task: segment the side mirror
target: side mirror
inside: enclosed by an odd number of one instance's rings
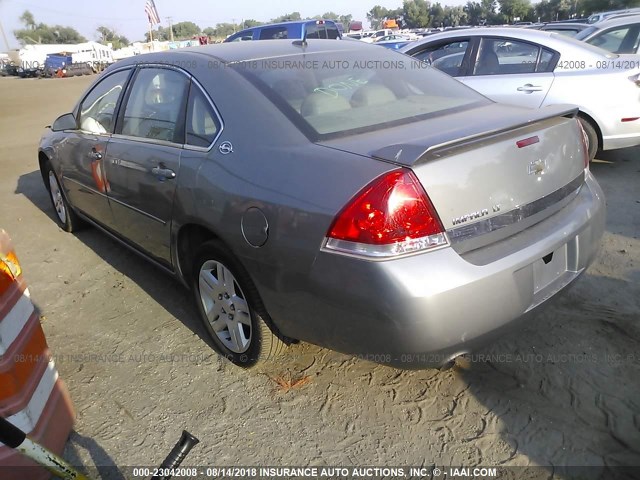
[[[73,130],[77,129],[77,121],[72,113],[67,113],[57,118],[54,122],[51,128],[52,131]]]

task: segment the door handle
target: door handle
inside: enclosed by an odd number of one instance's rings
[[[91,159],[96,160],[101,160],[103,157],[102,153],[96,150],[97,149],[92,149],[92,151],[88,154]]]
[[[176,177],[176,173],[172,170],[167,168],[163,168],[158,166],[159,167],[153,167],[151,171],[155,176],[166,179],[172,179]]]
[[[526,85],[517,88],[517,91],[528,93],[538,92],[539,91],[543,91],[543,87],[530,84],[524,84]]]

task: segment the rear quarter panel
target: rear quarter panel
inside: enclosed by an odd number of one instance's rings
[[[184,151],[181,160],[180,178],[174,208],[174,239],[181,226],[190,223],[199,223],[214,232],[235,254],[247,269],[256,285],[268,311],[286,336],[289,322],[304,315],[304,298],[312,289],[308,275],[333,218],[356,193],[374,178],[395,167],[391,164],[313,144],[259,91],[239,74],[227,68],[215,68],[206,60],[201,60],[194,74],[213,99],[224,122],[223,132],[211,151],[206,155],[196,152]],[[242,235],[241,223],[244,213],[251,207],[260,209],[268,220],[269,234],[266,244],[258,249],[249,245]],[[234,152],[224,156],[218,148],[221,142],[232,142]]]

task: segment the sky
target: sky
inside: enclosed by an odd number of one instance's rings
[[[96,28],[100,26],[106,26],[125,36],[131,41],[142,40],[148,28],[147,18],[144,10],[145,0],[107,0],[103,2],[88,0],[58,0],[54,1],[34,0],[0,0],[0,24],[4,27],[11,49],[20,47],[12,32],[23,27],[18,19],[26,9],[32,12],[37,23],[56,24],[73,27],[89,40],[97,40]],[[202,28],[214,26],[218,23],[233,22],[239,23],[244,19],[267,21],[278,16],[297,11],[304,17],[318,15],[330,11],[340,15],[352,14],[354,20],[366,21],[366,13],[377,4],[387,8],[399,8],[403,0],[325,0],[321,2],[314,0],[154,0],[164,27],[169,26],[166,17],[173,17],[173,23],[184,21],[192,21]],[[442,5],[463,5],[465,0],[439,0]],[[0,38],[0,51],[6,51],[5,41]]]

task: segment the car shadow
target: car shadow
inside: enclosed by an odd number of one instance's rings
[[[508,453],[503,461],[510,465],[545,466],[549,474],[563,478],[636,478],[640,464],[640,400],[637,395],[640,390],[640,313],[627,306],[619,306],[591,298],[575,288],[558,299],[523,329],[507,334],[496,342],[457,360],[454,369],[469,387],[469,393],[490,413],[485,417],[484,434],[497,434],[498,443]],[[602,292],[622,290],[632,293],[632,283],[599,275],[585,275],[580,282],[597,284]],[[519,471],[520,478],[530,478],[523,473],[541,472],[537,466],[529,472]]]
[[[96,228],[88,226],[72,234],[114,268],[130,279],[139,286],[152,298],[168,312],[181,322],[208,345],[212,345],[207,332],[201,323],[192,301],[191,293],[177,280]],[[15,193],[24,195],[39,209],[50,218],[52,222],[56,222],[55,214],[47,191],[44,187],[42,177],[39,171],[34,171],[19,177]]]
[[[86,475],[90,478],[98,480],[126,480],[126,477],[107,452],[103,449],[101,445],[92,438],[85,436],[73,431],[70,436],[65,448],[64,457],[70,465],[74,466],[76,470]],[[91,460],[91,466],[85,464],[85,454],[82,452],[87,452]]]
[[[506,335],[496,342],[457,360],[453,370],[444,372],[395,372],[388,368],[353,359],[312,346],[299,346],[300,357],[289,363],[293,369],[311,374],[326,368],[327,375],[314,377],[318,387],[329,395],[343,384],[346,390],[355,384],[363,387],[353,393],[366,410],[371,402],[369,391],[376,388],[394,393],[385,408],[385,419],[393,418],[394,410],[399,415],[410,415],[414,406],[421,413],[408,419],[419,421],[428,431],[442,410],[434,407],[450,403],[442,423],[455,437],[451,443],[463,446],[468,442],[483,453],[482,458],[494,465],[539,465],[531,475],[520,472],[515,478],[535,478],[565,475],[571,478],[634,478],[619,468],[640,465],[640,316],[633,308],[635,299],[621,305],[625,296],[635,298],[640,271],[632,269],[631,278],[623,280],[596,273],[586,273],[577,285],[522,329]],[[158,270],[97,230],[90,227],[75,236],[107,262],[138,285],[154,300],[208,344],[207,335],[200,326],[188,292],[172,279],[159,280]],[[39,172],[35,171],[20,177],[16,193],[23,194],[54,221],[53,212]],[[454,424],[470,424],[475,414],[478,419],[477,437],[455,428]],[[453,375],[466,384],[454,395],[443,387]],[[606,165],[593,167],[597,177],[608,175]],[[108,458],[95,463],[110,466]],[[412,396],[421,385],[424,389]]]

